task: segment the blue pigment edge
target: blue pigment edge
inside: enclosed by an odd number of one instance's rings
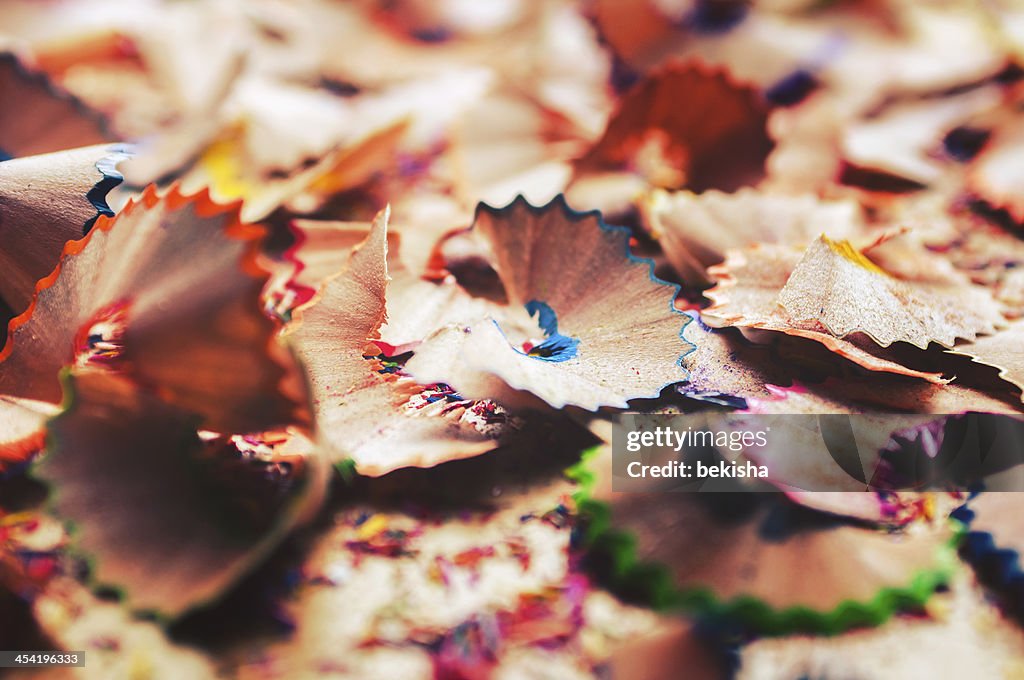
[[[112,217],[116,214],[106,201],[108,193],[124,181],[124,176],[117,168],[118,164],[134,155],[134,147],[127,144],[113,144],[108,149],[106,154],[96,162],[94,167],[102,176],[86,194],[86,198],[96,210],[96,214],[86,221],[83,225],[83,236],[89,233],[100,216]]]
[[[525,308],[532,319],[536,315],[538,325],[545,334],[545,340],[528,351],[521,353],[534,359],[551,363],[560,363],[578,356],[578,348],[581,342],[580,338],[563,334],[558,331],[558,322],[557,313],[546,302],[534,299],[526,303]],[[567,357],[554,354],[548,356],[531,353],[535,350],[546,346],[550,348],[559,344],[564,345],[564,349],[558,351],[568,353]]]
[[[970,501],[978,494],[972,493],[965,504],[956,509],[951,515],[952,519],[959,524],[958,537],[958,546],[961,556],[972,568],[982,583],[997,591],[1016,607],[1022,604],[1019,593],[1024,585],[1024,569],[1021,564],[1020,554],[1011,548],[1001,548],[996,536],[991,532],[971,529],[977,513],[970,507]]]
[[[563,193],[559,193],[550,201],[544,205],[534,206],[520,193],[506,206],[498,208],[483,202],[479,202],[474,212],[473,222],[469,230],[473,229],[481,213],[486,212],[494,216],[503,217],[510,213],[516,206],[521,205],[534,215],[539,215],[557,205],[574,223],[595,217],[600,230],[611,235],[621,234],[625,236],[623,243],[624,254],[629,262],[648,266],[648,278],[653,283],[671,288],[674,292],[668,302],[669,312],[686,318],[677,335],[687,349],[681,353],[675,363],[684,375],[681,379],[669,381],[660,386],[654,395],[637,395],[631,399],[656,398],[666,387],[690,380],[690,373],[684,365],[684,358],[696,350],[696,345],[688,341],[684,336],[685,327],[694,319],[684,311],[675,308],[675,301],[682,291],[682,285],[663,280],[655,275],[655,263],[653,259],[635,256],[631,251],[629,241],[633,234],[629,227],[607,224],[599,210],[579,211],[570,207]]]
[[[491,321],[494,325],[502,337],[513,351],[527,358],[548,363],[561,363],[578,356],[578,347],[582,341],[578,338],[558,334],[559,336],[571,339],[576,341],[572,347],[573,355],[563,358],[556,358],[534,355],[532,355],[519,349],[516,345],[509,340],[507,335],[497,320],[492,318]]]
[[[132,145],[117,142],[109,118],[87,105],[84,101],[58,86],[43,72],[31,70],[14,53],[0,54],[0,67],[5,62],[11,64],[14,71],[27,81],[44,89],[55,98],[69,103],[71,107],[94,124],[101,135],[110,138],[108,154],[94,164],[102,178],[87,192],[86,197],[98,213],[83,223],[82,235],[87,235],[101,215],[111,217],[115,214],[106,201],[106,197],[109,192],[124,181],[124,177],[116,168],[117,164],[135,154]],[[4,149],[0,149],[0,162],[25,157],[15,155]]]

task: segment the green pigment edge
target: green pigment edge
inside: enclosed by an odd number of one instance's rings
[[[782,609],[775,608],[753,596],[740,596],[723,601],[709,588],[677,588],[668,567],[661,563],[641,561],[637,556],[636,539],[630,532],[612,528],[611,505],[591,498],[597,475],[590,466],[601,448],[595,447],[584,452],[579,463],[566,470],[567,476],[581,486],[574,496],[579,516],[584,520],[579,542],[588,552],[609,558],[611,567],[607,585],[614,593],[628,592],[643,604],[662,612],[680,612],[722,622],[737,622],[761,635],[780,636],[801,633],[836,635],[852,628],[879,626],[901,611],[920,610],[940,587],[948,583],[956,569],[956,546],[962,538],[959,531],[937,550],[935,567],[916,573],[906,587],[883,588],[868,602],[845,600],[829,611],[820,611],[799,605]]]

